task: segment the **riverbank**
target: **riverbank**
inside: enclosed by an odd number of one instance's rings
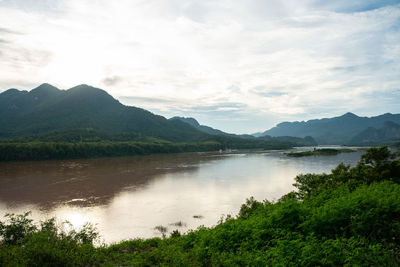
[[[349,153],[356,152],[356,150],[350,149],[338,149],[328,148],[324,148],[322,149],[316,149],[309,151],[296,152],[284,153],[289,157],[297,157],[316,156],[326,156],[337,155],[341,153]]]
[[[16,143],[0,143],[0,161],[16,161],[39,160],[74,159],[111,157],[115,157],[169,153],[194,152],[213,151],[217,151],[222,148],[221,144],[217,142],[180,143],[176,143],[160,141],[152,142],[81,142],[76,143],[60,142],[38,142]]]
[[[296,145],[295,144],[287,142],[239,139],[234,141],[222,138],[218,141],[209,141],[186,143],[176,143],[153,138],[145,138],[145,141],[110,141],[88,142],[40,142],[36,141],[28,142],[0,142],[0,161],[21,161],[44,160],[71,159],[99,158],[110,157],[117,157],[143,155],[176,153],[189,152],[202,152],[217,151],[231,149],[253,149],[272,150],[289,149]]]
[[[216,226],[209,228],[202,227],[184,234],[174,231],[166,238],[136,239],[109,245],[94,246],[97,235],[95,230],[88,226],[79,231],[63,231],[51,220],[37,226],[25,216],[12,216],[0,224],[1,241],[0,246],[0,266],[50,265],[75,266],[79,265],[116,266],[266,266],[284,265],[301,266],[328,265],[333,266],[351,265],[368,266],[396,266],[400,264],[399,254],[400,248],[399,237],[400,231],[397,223],[400,219],[400,161],[393,159],[394,155],[385,148],[375,148],[368,150],[354,169],[341,164],[329,174],[306,174],[297,176],[295,185],[298,192],[292,192],[273,202],[266,201],[260,202],[250,198],[242,206],[237,217],[223,217]]]

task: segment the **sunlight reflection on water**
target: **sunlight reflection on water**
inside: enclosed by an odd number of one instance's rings
[[[138,157],[61,161],[0,163],[0,217],[7,213],[20,213],[32,209],[32,219],[43,219],[55,216],[60,221],[69,220],[75,227],[81,227],[86,221],[96,224],[102,236],[108,243],[130,238],[160,236],[160,232],[153,228],[161,224],[168,228],[168,232],[177,229],[182,232],[196,228],[201,225],[210,226],[215,225],[222,215],[236,215],[245,199],[252,196],[259,200],[275,200],[293,189],[294,178],[297,174],[310,172],[317,173],[328,172],[341,162],[354,165],[359,159],[362,152],[346,153],[334,156],[287,158],[282,151],[268,152],[264,151],[232,154],[206,153],[191,153],[171,155],[158,155]]]

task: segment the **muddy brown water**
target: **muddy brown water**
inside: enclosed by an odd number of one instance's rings
[[[284,151],[240,151],[231,153],[189,153],[113,158],[27,162],[0,162],[0,213],[1,219],[7,213],[20,213],[32,210],[31,218],[38,220],[55,217],[60,221],[67,220],[79,229],[86,221],[95,224],[105,242],[109,243],[137,237],[144,238],[162,235],[155,227],[161,225],[167,227],[167,232],[177,229],[181,232],[196,228],[201,225],[208,226],[215,225],[222,216],[237,214],[241,205],[248,197],[253,196],[259,200],[275,200],[294,189],[292,185],[297,174],[302,173],[317,173],[328,172],[342,162],[353,165],[357,163],[362,152],[346,153],[333,156],[290,158],[284,155]]]

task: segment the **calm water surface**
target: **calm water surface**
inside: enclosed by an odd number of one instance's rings
[[[317,173],[328,172],[341,162],[353,165],[357,163],[362,152],[347,153],[331,156],[288,158],[283,153],[288,151],[260,152],[219,153],[192,153],[116,158],[54,161],[0,163],[0,217],[7,213],[20,213],[31,210],[33,219],[41,220],[55,216],[60,221],[68,220],[78,228],[86,222],[96,224],[105,242],[109,243],[137,237],[145,238],[161,235],[154,227],[160,225],[166,226],[169,232],[176,229],[182,232],[196,228],[201,225],[212,226],[225,214],[236,215],[247,197],[253,196],[259,200],[274,200],[294,189],[292,185],[295,176],[300,173]],[[181,226],[175,224],[181,222]]]

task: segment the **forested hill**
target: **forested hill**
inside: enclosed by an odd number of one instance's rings
[[[258,137],[248,134],[240,134],[240,135],[228,133],[222,131],[205,125],[201,125],[196,119],[189,117],[176,117],[178,116],[170,118],[170,120],[180,120],[191,125],[197,129],[205,133],[222,136],[229,138],[240,139],[245,139],[250,141],[248,142],[258,142],[263,141],[281,143],[288,143],[294,146],[314,146],[318,145],[316,141],[310,136],[305,136],[304,138],[289,136],[282,136],[272,137],[268,135],[263,135]]]
[[[195,118],[187,117],[182,117],[176,116],[169,119],[172,120],[179,120],[191,125],[200,131],[201,131],[208,134],[215,135],[221,135],[230,137],[245,138],[250,138],[250,139],[254,138],[254,136],[246,134],[242,134],[240,135],[228,133],[222,131],[205,125],[201,125]]]
[[[20,91],[16,89],[10,89],[0,94],[0,137],[12,137],[83,128],[89,128],[112,133],[133,132],[145,136],[150,136],[167,140],[180,142],[201,141],[207,139],[208,135],[179,120],[169,120],[140,108],[123,105],[103,90],[86,85],[80,85],[67,90],[61,90],[49,84],[43,84],[30,91]]]
[[[311,136],[320,144],[349,144],[354,137],[369,127],[382,128],[386,121],[400,124],[400,114],[394,114],[388,113],[373,117],[360,117],[352,113],[347,113],[338,117],[311,120],[307,121],[283,122],[261,134],[261,135],[280,136],[293,136],[300,137]]]
[[[15,89],[10,89],[0,94],[0,142],[7,142],[83,142],[129,142],[133,141],[152,142],[148,137],[174,142],[194,143],[211,141],[218,143],[223,148],[244,148],[283,149],[295,146],[312,145],[316,143],[302,138],[258,138],[248,135],[237,135],[225,133],[207,126],[200,125],[195,119],[174,118],[170,120],[140,108],[124,105],[103,90],[86,85],[80,85],[67,90],[61,90],[49,84],[43,84],[29,92]]]
[[[400,142],[400,125],[393,122],[387,121],[382,128],[378,128],[370,127],[353,137],[350,143],[356,145],[378,145],[383,143],[388,144],[395,144]]]

